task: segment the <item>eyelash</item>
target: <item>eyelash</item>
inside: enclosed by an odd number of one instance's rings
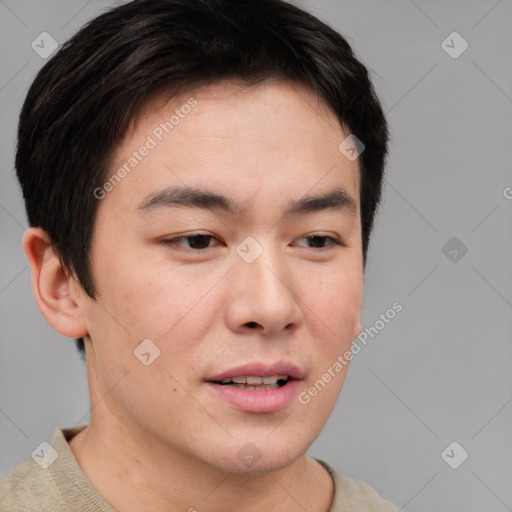
[[[211,233],[194,233],[194,234],[183,236],[185,235],[178,236],[168,239],[161,240],[161,244],[168,246],[178,246],[182,247],[186,250],[190,250],[197,253],[208,250],[214,247],[208,247],[204,248],[196,249],[189,247],[184,247],[179,245],[178,241],[190,239],[202,236],[204,237],[217,238]],[[310,248],[320,250],[326,250],[335,246],[345,246],[342,242],[336,238],[326,235],[313,234],[300,238],[299,240],[305,239],[320,238],[332,241],[330,245],[325,247],[308,247]]]

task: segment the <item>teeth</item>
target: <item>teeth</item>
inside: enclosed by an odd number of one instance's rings
[[[240,384],[232,383],[227,385],[248,391],[269,390],[278,389],[280,385],[276,384],[262,385],[254,385]]]
[[[286,375],[276,375],[272,376],[265,377],[255,376],[241,376],[229,378],[224,378],[222,381],[223,384],[232,383],[239,384],[243,384],[249,386],[273,385],[276,385],[279,380],[287,381],[289,377]]]
[[[263,383],[263,379],[262,377],[254,376],[247,376],[246,381],[248,385],[260,385]]]

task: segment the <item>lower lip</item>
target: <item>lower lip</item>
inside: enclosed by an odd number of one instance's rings
[[[255,391],[245,390],[230,386],[210,382],[206,382],[217,394],[242,411],[252,413],[271,413],[279,411],[288,405],[297,394],[301,384],[301,380],[292,379],[285,385],[279,388],[271,390],[259,390]]]

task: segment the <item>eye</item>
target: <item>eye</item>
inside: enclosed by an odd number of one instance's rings
[[[184,235],[162,240],[161,243],[165,245],[183,247],[198,252],[214,247],[209,244],[212,240],[216,239],[214,235],[209,233],[193,233],[195,234]],[[343,246],[343,243],[337,239],[333,237],[325,235],[311,235],[298,239],[301,240],[306,240],[309,248],[318,249],[328,249],[334,245]],[[327,244],[327,246],[325,242],[331,242]]]
[[[333,245],[337,245],[342,246],[343,244],[337,239],[333,237],[325,235],[309,235],[298,240],[306,240],[312,244],[310,247],[318,249],[326,249],[333,246]],[[331,241],[331,243],[326,246],[323,244],[327,241]]]
[[[215,238],[212,234],[206,233],[196,233],[192,234],[183,236],[183,235],[168,239],[161,240],[161,244],[168,245],[182,246],[185,241],[185,248],[200,251],[211,247],[209,244],[211,240]]]

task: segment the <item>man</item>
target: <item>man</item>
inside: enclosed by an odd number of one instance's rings
[[[16,163],[30,225],[22,243],[31,266],[33,290],[38,307],[54,330],[76,340],[87,362],[91,407],[90,424],[58,430],[38,463],[29,459],[0,483],[1,510],[202,511],[396,511],[367,484],[344,475],[305,453],[325,425],[340,392],[347,368],[338,361],[361,330],[359,319],[363,295],[363,273],[373,220],[380,197],[388,134],[385,120],[366,70],[339,34],[299,8],[279,0],[238,1],[142,0],[119,6],[91,21],[46,64],[31,86],[20,117]]]

